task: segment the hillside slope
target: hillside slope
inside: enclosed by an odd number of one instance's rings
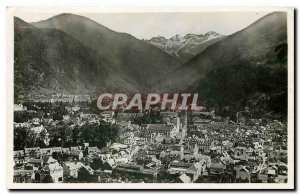
[[[139,91],[147,91],[153,84],[153,83],[162,78],[164,74],[173,70],[180,64],[176,59],[152,45],[137,39],[130,35],[125,33],[119,33],[111,30],[103,26],[88,18],[72,14],[62,14],[43,21],[31,24],[39,28],[48,28],[60,30],[70,35],[85,45],[96,50],[101,59],[111,66],[111,70],[117,75],[123,78],[130,83],[135,83],[139,85]]]
[[[107,65],[98,55],[96,51],[85,46],[81,43],[65,33],[55,29],[39,29],[25,22],[18,18],[14,18],[14,22],[15,28],[14,32],[15,36],[14,49],[14,58],[15,62],[14,66],[15,92],[15,96],[24,95],[45,94],[62,92],[74,94],[82,94],[102,90],[110,84],[112,79],[117,78],[122,87],[129,89],[134,88],[130,83],[122,82],[121,78],[115,77]]]
[[[248,63],[259,63],[263,64],[267,61],[273,60],[277,57],[274,49],[279,45],[287,42],[287,18],[286,13],[280,12],[276,12],[268,15],[257,21],[248,27],[238,32],[233,34],[210,46],[204,51],[176,69],[172,73],[166,74],[165,78],[157,83],[155,88],[160,90],[167,89],[172,92],[177,91],[184,91],[194,85],[197,85],[202,80],[206,79],[209,73],[219,68],[226,66],[231,66],[242,65]]]

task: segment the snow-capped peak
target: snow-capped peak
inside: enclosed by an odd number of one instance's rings
[[[176,35],[170,38],[169,40],[174,41],[182,41],[183,40],[182,36],[181,36],[178,34],[176,34]]]

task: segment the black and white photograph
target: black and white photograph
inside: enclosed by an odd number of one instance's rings
[[[294,189],[294,9],[285,7],[195,8],[167,8],[161,9],[139,8],[105,9],[38,7],[7,7],[10,53],[8,63],[8,86],[11,103],[11,118],[7,133],[8,146],[7,181],[11,188],[50,188],[54,189],[69,188],[160,188],[205,189],[209,188],[240,189]]]

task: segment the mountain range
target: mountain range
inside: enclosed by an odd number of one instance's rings
[[[15,27],[14,34],[14,58],[15,64],[14,68],[15,90],[15,96],[24,95],[45,94],[59,92],[71,92],[75,93],[80,92],[87,93],[94,90],[94,89],[104,87],[103,83],[108,76],[109,71],[105,66],[105,62],[99,58],[96,51],[83,45],[83,44],[69,35],[61,31],[54,29],[40,29],[17,18],[15,18],[14,23]],[[98,81],[97,84],[93,82]]]
[[[57,91],[69,93],[85,93],[93,91],[128,91],[132,92],[137,91],[144,91],[150,87],[157,79],[161,79],[165,73],[180,65],[179,61],[156,47],[125,33],[119,33],[111,30],[87,18],[72,14],[62,14],[43,21],[29,24],[15,17],[15,55],[16,61],[15,66],[17,71],[20,68],[26,71],[20,71],[19,79],[15,79],[20,83],[24,82],[21,88],[30,88],[28,93],[41,93],[40,89],[45,88],[42,93],[47,92],[51,93]],[[37,85],[29,83],[23,79],[27,71],[31,71],[31,77],[35,77],[33,83],[40,79]],[[40,55],[32,58],[36,53],[40,53]],[[72,47],[81,51],[74,51]],[[41,66],[45,65],[49,70]],[[47,75],[42,77],[39,75]]]
[[[203,84],[207,83],[206,92],[215,87],[234,93],[239,91],[238,87],[234,88],[232,84],[225,87],[220,88],[227,78],[235,84],[244,83],[239,86],[245,88],[249,74],[240,72],[248,67],[254,68],[252,73],[262,72],[261,78],[267,78],[268,72],[276,72],[287,62],[278,60],[278,47],[284,48],[287,43],[287,14],[283,12],[275,12],[265,16],[244,29],[229,36],[225,36],[211,31],[203,35],[188,34],[183,37],[176,35],[168,39],[161,36],[155,37],[149,40],[140,40],[128,34],[116,32],[88,18],[72,14],[61,14],[48,19],[32,23],[27,23],[19,18],[15,17],[14,23],[15,93],[15,97],[21,95],[50,94],[61,92],[72,94],[83,94],[107,92],[139,92],[143,93],[152,92],[166,93],[179,92],[199,92]],[[210,80],[220,73],[234,72],[232,75],[223,76],[220,83]],[[280,87],[288,84],[285,80],[287,76],[280,72],[283,79],[279,88],[277,84],[272,89],[280,89],[279,93],[285,90]],[[271,80],[261,80],[267,85]],[[242,78],[235,75],[245,74]],[[286,54],[281,50],[281,56]],[[268,69],[261,71],[260,67]],[[260,79],[253,76],[254,80]]]
[[[158,81],[155,88],[160,90],[167,89],[171,91],[183,91],[194,85],[207,78],[208,74],[217,69],[226,66],[237,66],[249,63],[255,63],[264,64],[269,60],[274,60],[276,57],[275,48],[279,45],[287,42],[287,15],[283,12],[276,12],[267,15],[244,29],[231,35],[226,37],[219,41],[209,46],[203,51],[165,76],[162,80]]]
[[[155,81],[163,76],[165,72],[169,71],[173,68],[178,67],[179,62],[169,55],[157,48],[128,34],[115,32],[85,17],[71,14],[62,14],[43,21],[32,23],[35,27],[42,29],[54,29],[59,30],[71,36],[75,39],[79,41],[84,45],[97,51],[98,56],[102,59],[116,76],[129,83],[139,90],[144,90],[152,86]],[[136,90],[133,88],[131,89],[124,89],[127,90]]]
[[[210,31],[205,34],[188,34],[182,37],[183,36],[178,35],[178,34],[168,39],[162,36],[160,36],[154,37],[149,40],[145,40],[149,43],[163,50],[173,56],[177,59],[182,62],[186,62],[187,61],[196,55],[200,53],[205,50],[208,46],[217,42],[225,38],[225,36],[215,32],[211,31]]]

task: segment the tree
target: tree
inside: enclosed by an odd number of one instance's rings
[[[42,183],[54,183],[54,182],[52,178],[48,173],[47,176],[46,174],[42,181]]]
[[[89,183],[94,181],[92,174],[91,176],[90,173],[83,167],[81,167],[78,172],[78,181],[79,179],[81,183],[82,182]]]
[[[85,149],[84,147],[83,154],[85,156],[89,155],[88,154],[88,147],[86,147]]]
[[[287,57],[288,45],[287,43],[283,43],[281,44],[280,44],[276,47],[274,51],[277,53],[277,59],[280,61],[287,61]]]
[[[97,170],[103,167],[103,161],[102,160],[98,158],[94,158],[91,164],[90,165],[92,169]]]

